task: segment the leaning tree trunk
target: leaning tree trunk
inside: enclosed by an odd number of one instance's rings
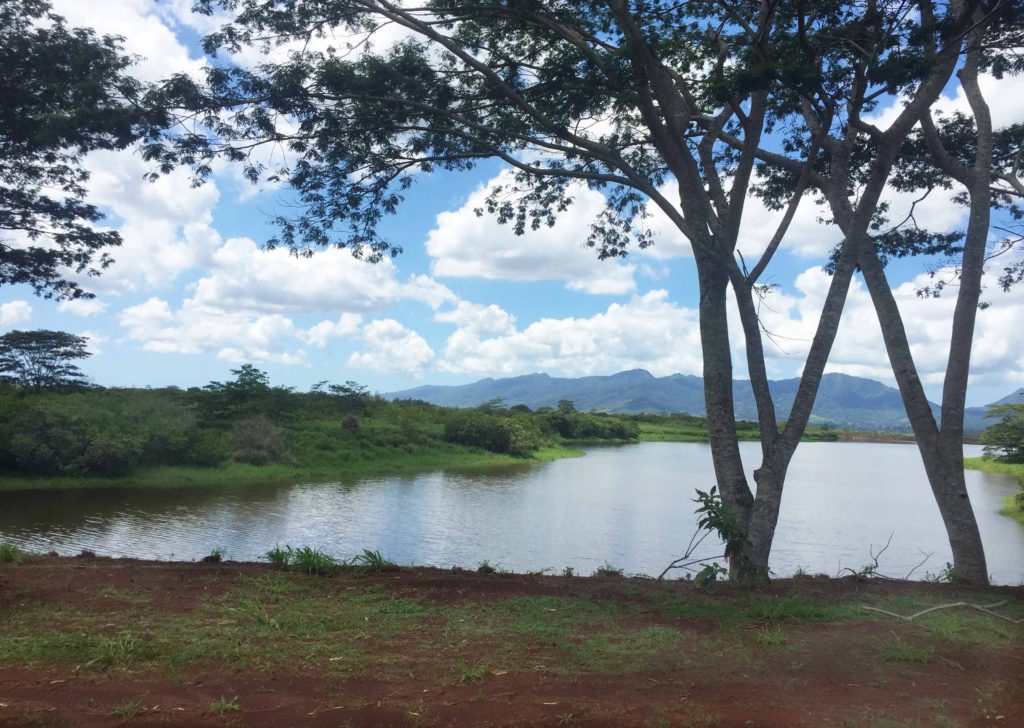
[[[953,567],[959,579],[974,583],[987,584],[988,574],[981,537],[965,485],[962,462],[962,450],[953,443],[943,443],[913,359],[902,318],[881,264],[873,248],[865,246],[860,257],[861,268],[882,330],[883,338],[890,361],[923,461],[931,489],[943,519],[953,556]]]

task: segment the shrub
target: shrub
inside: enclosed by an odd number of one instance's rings
[[[539,433],[529,419],[488,413],[480,410],[463,410],[451,415],[445,425],[444,436],[446,441],[482,448],[492,452],[521,456],[527,456],[539,447],[540,441]]]
[[[262,415],[237,421],[232,430],[232,439],[235,449],[233,460],[259,466],[285,460],[287,456],[283,431]]]

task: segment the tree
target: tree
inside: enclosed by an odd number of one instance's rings
[[[580,184],[602,191],[607,202],[585,241],[603,259],[654,243],[645,220],[657,209],[690,241],[697,267],[706,410],[716,477],[723,501],[749,538],[732,565],[735,577],[765,579],[787,468],[808,420],[857,261],[900,146],[956,70],[974,2],[949,4],[934,12],[930,1],[902,4],[636,1],[532,1],[508,3],[435,0],[412,8],[387,0],[199,0],[200,11],[235,10],[235,19],[203,41],[208,52],[292,42],[299,47],[284,62],[252,71],[223,65],[210,67],[205,86],[179,76],[165,86],[166,103],[209,130],[200,135],[192,125],[145,150],[164,170],[188,163],[202,180],[218,157],[240,162],[252,180],[268,174],[288,181],[302,205],[298,216],[277,218],[280,234],[268,242],[304,254],[334,244],[373,261],[398,251],[376,229],[384,215],[394,213],[419,172],[468,170],[482,160],[501,160],[516,171],[515,182],[495,191],[485,208],[520,233],[554,223]],[[768,383],[755,297],[762,289],[758,282],[785,238],[797,206],[808,189],[817,190],[840,210],[835,219],[846,235],[796,398],[780,434]],[[755,499],[740,456],[733,402],[733,365],[727,319],[727,289],[736,289],[760,423],[762,450]],[[752,269],[737,259],[736,246],[746,198],[755,191],[787,213]],[[885,96],[904,96],[908,103],[881,136],[869,133],[861,119]],[[267,170],[254,160],[252,150],[266,144],[284,144],[298,160],[288,168]],[[381,52],[363,51],[375,32],[389,24],[404,29],[409,39]],[[357,36],[352,50],[314,50],[309,41],[326,34]],[[758,166],[779,172],[763,181],[755,172]]]
[[[1000,418],[1000,421],[988,427],[982,434],[981,438],[986,456],[996,458],[1006,462],[1015,463],[1024,463],[1024,405],[1018,404],[1007,404],[990,407],[985,416],[989,418]]]
[[[77,273],[95,277],[113,261],[106,250],[121,243],[117,232],[98,229],[93,225],[104,217],[96,207],[85,201],[87,173],[82,159],[89,151],[124,149],[154,129],[163,113],[147,111],[141,104],[144,87],[126,72],[133,60],[122,53],[120,39],[108,36],[99,37],[90,29],[68,28],[46,0],[0,0],[0,284],[27,284],[44,297],[72,298],[91,297],[70,276]]]
[[[978,79],[981,70],[994,70],[998,75],[1024,70],[1019,52],[1022,46],[1022,7],[1012,2],[973,7],[970,16],[972,23],[964,35],[966,54],[957,75],[972,116],[958,115],[937,122],[929,111],[922,116],[920,131],[903,146],[894,183],[897,188],[925,194],[958,183],[962,190],[958,197],[969,205],[969,219],[965,234],[930,233],[913,222],[911,229],[883,226],[883,214],[874,227],[882,231],[866,237],[858,250],[857,259],[877,314],[885,345],[952,548],[955,571],[963,580],[987,583],[987,567],[982,542],[965,483],[963,460],[964,412],[976,317],[980,304],[993,207],[1009,207],[1014,218],[1020,217],[1013,203],[1024,196],[1020,164],[1024,129],[1019,126],[996,132]],[[887,258],[936,253],[952,256],[957,262],[958,295],[950,329],[950,344],[942,394],[940,421],[936,422],[913,359],[905,325],[884,271]],[[864,121],[868,135],[882,133]],[[942,291],[941,281],[931,293]],[[842,215],[834,205],[833,214]]]
[[[0,337],[0,381],[35,390],[60,387],[80,387],[88,384],[83,374],[72,361],[92,356],[86,349],[87,339],[70,333],[46,330],[24,331],[13,330]]]

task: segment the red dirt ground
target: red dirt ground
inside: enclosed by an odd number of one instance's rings
[[[542,646],[522,645],[528,661],[537,660],[533,669],[488,670],[480,683],[464,685],[453,679],[449,664],[425,654],[408,675],[342,674],[298,666],[290,672],[241,671],[230,665],[207,665],[173,677],[155,670],[95,670],[60,664],[29,669],[13,663],[0,650],[0,726],[210,725],[283,726],[521,726],[661,726],[1024,726],[1024,662],[1019,631],[1010,647],[951,646],[927,662],[883,662],[869,646],[888,639],[917,640],[920,626],[877,620],[786,625],[800,640],[798,649],[758,656],[747,664],[710,648],[638,673],[560,672],[549,668],[552,653]],[[205,600],[228,592],[240,579],[264,575],[270,567],[256,564],[179,564],[98,559],[34,558],[19,566],[0,568],[0,624],[22,604],[39,603],[110,615],[110,622],[129,620],[140,603],[155,606],[163,613],[189,613]],[[360,586],[382,586],[397,595],[459,606],[527,595],[615,599],[640,605],[622,624],[631,628],[659,625],[683,630],[696,640],[719,629],[711,619],[668,617],[648,605],[658,594],[688,592],[690,585],[619,579],[458,574],[432,569],[412,569],[357,580]],[[903,594],[942,603],[959,598],[948,585],[806,579],[777,582],[760,592],[781,595],[807,594],[831,602],[854,602],[867,596]],[[203,715],[202,708],[225,696],[237,696],[240,710],[220,716]],[[974,591],[987,599],[1024,601],[1024,587]],[[120,719],[110,713],[128,700],[140,700],[139,715]],[[467,646],[466,654],[487,656],[489,647],[485,640]],[[110,597],[110,588],[140,596],[137,602]],[[718,592],[723,600],[743,597],[726,586]],[[338,589],[352,589],[353,580],[337,577]],[[403,649],[400,642],[380,646],[385,650]]]

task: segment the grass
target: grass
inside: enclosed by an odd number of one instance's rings
[[[125,721],[130,720],[144,714],[147,711],[141,701],[130,701],[116,705],[110,710],[110,716]]]
[[[202,570],[204,582],[182,609],[162,610],[165,591],[144,580],[162,568],[155,564],[112,586],[93,581],[88,595],[76,586],[75,608],[61,604],[63,589],[45,591],[45,604],[21,588],[17,603],[0,622],[0,669],[12,667],[71,673],[85,680],[137,684],[163,678],[185,685],[198,673],[215,671],[227,681],[193,699],[192,713],[237,721],[240,708],[257,706],[237,685],[295,678],[337,684],[368,679],[381,686],[415,684],[416,703],[403,698],[411,722],[432,723],[445,691],[458,690],[467,702],[486,700],[497,691],[543,683],[544,700],[560,700],[551,716],[572,714],[578,723],[614,717],[560,698],[557,685],[638,685],[653,692],[634,722],[651,725],[714,725],[700,692],[665,692],[664,680],[685,686],[697,674],[714,686],[719,676],[743,674],[747,680],[782,680],[799,669],[800,687],[816,680],[802,665],[837,656],[875,681],[955,664],[1003,664],[1023,646],[1024,629],[968,610],[937,612],[906,625],[860,608],[863,603],[906,614],[943,601],[991,601],[991,595],[964,593],[951,586],[923,585],[908,592],[831,584],[820,592],[804,581],[772,586],[770,592],[751,593],[726,586],[706,595],[683,583],[657,583],[650,580],[512,576],[496,580],[460,572],[457,589],[447,584],[452,575],[438,571],[363,571],[389,562],[377,551],[363,551],[364,563],[334,570],[327,578],[311,576],[294,567],[296,548],[273,549],[287,569]],[[159,711],[144,708],[136,690],[119,693],[120,703],[102,708],[114,719],[126,722]],[[902,715],[871,711],[820,725],[898,725]],[[979,697],[986,713],[1002,714],[1012,695],[998,685]],[[31,569],[55,568],[51,582],[63,584],[61,570],[82,565],[71,560],[29,559]],[[946,714],[966,713],[963,703],[930,709],[930,726]],[[1024,616],[1024,600],[1010,594],[1001,614]],[[969,673],[963,678],[994,682],[1006,673]],[[27,578],[28,567],[8,571],[4,582]]]
[[[203,712],[204,715],[213,716],[223,716],[229,713],[238,712],[240,709],[237,696],[229,699],[222,696],[220,699],[211,703]]]
[[[1024,489],[1024,463],[1006,463],[985,457],[965,458],[965,468],[1014,476]],[[1004,499],[999,513],[1013,519],[1024,527],[1024,490],[1022,492]]]
[[[23,554],[19,549],[9,542],[0,543],[0,564],[19,564],[22,560]]]
[[[898,662],[927,663],[936,657],[936,649],[930,645],[917,644],[905,641],[894,634],[891,639],[884,639],[879,650],[879,655],[882,660],[888,662]]]

